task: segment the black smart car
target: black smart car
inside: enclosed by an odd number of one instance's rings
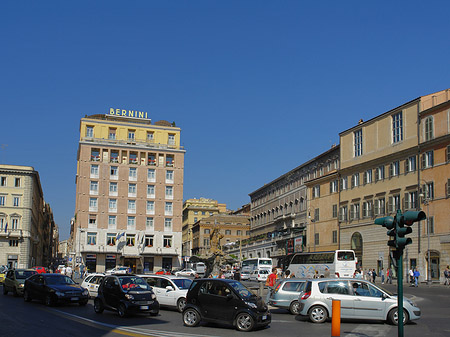
[[[27,303],[33,299],[43,300],[48,307],[59,303],[78,303],[83,306],[87,304],[88,300],[88,290],[83,288],[72,280],[70,277],[60,274],[41,273],[43,274],[36,274],[26,279],[24,285],[24,299]]]
[[[256,327],[267,326],[271,321],[271,315],[267,306],[262,299],[254,294],[238,281],[225,279],[194,279],[187,295],[187,303],[183,311],[183,321],[185,325],[190,327],[197,326],[202,320],[212,322],[233,324],[239,331],[249,331]]]
[[[114,274],[105,276],[98,289],[98,295],[94,301],[94,309],[96,313],[102,313],[105,309],[110,310],[117,311],[120,317],[124,317],[130,313],[150,313],[150,315],[155,316],[159,314],[159,304],[154,293],[145,280],[138,276],[129,274]]]

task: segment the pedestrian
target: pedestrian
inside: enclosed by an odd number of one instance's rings
[[[385,280],[384,268],[381,268],[380,274],[382,283],[383,285]]]
[[[277,268],[273,268],[272,271],[272,272],[267,278],[265,285],[271,288],[275,285],[277,277]]]
[[[195,273],[194,278],[195,279],[199,279],[200,277],[198,273]]]
[[[392,284],[392,271],[389,267],[386,272],[386,274],[387,278],[386,283]]]
[[[444,271],[444,276],[445,278],[444,285],[450,285],[450,267],[448,264],[446,268]]]
[[[284,278],[290,278],[290,270],[286,270],[284,274]]]
[[[367,280],[370,281],[373,279],[372,273],[372,269],[371,271],[370,267],[367,273]]]
[[[330,270],[326,267],[325,266],[324,277],[326,278],[330,278]]]
[[[414,283],[414,272],[412,266],[409,271],[410,283],[412,287]]]
[[[71,279],[72,277],[72,267],[71,269],[70,265],[66,267],[66,275],[70,277]]]
[[[376,282],[377,272],[376,274],[375,269],[373,269],[372,272],[372,282],[375,283]]]
[[[418,287],[418,282],[420,274],[420,273],[417,267],[416,268],[413,274],[415,282],[415,287]]]
[[[317,270],[316,270],[314,275],[313,278],[319,278],[319,275]]]
[[[84,279],[84,267],[83,263],[81,263],[80,268],[80,274],[82,279]]]
[[[234,275],[233,274],[233,279],[239,281],[241,280],[240,270],[238,269],[236,269]]]
[[[65,275],[66,273],[66,268],[67,267],[63,266],[60,271],[61,274]]]

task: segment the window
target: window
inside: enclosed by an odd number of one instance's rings
[[[99,166],[97,165],[91,165],[90,170],[90,177],[93,178],[98,178],[99,174]]]
[[[204,238],[204,242],[203,243],[204,247],[210,247],[210,239],[208,238]]]
[[[86,126],[86,137],[93,138],[94,134],[94,128],[91,126]]]
[[[370,169],[368,170],[366,170],[363,175],[363,185],[372,183],[372,170]]]
[[[429,200],[434,199],[434,183],[432,182],[427,182],[423,187],[424,198]]]
[[[112,215],[108,216],[108,229],[116,229],[116,217],[115,215]]]
[[[399,161],[396,161],[390,164],[390,177],[398,176],[400,174],[399,169],[400,165]]]
[[[428,226],[427,235],[428,233],[430,234],[434,234],[434,218],[433,216],[429,216],[427,222],[428,220]]]
[[[372,205],[373,207],[372,201],[364,201],[363,204],[363,216],[364,218],[368,218],[372,216],[373,214],[372,209]]]
[[[6,196],[2,195],[0,195],[0,206],[5,206],[6,200]]]
[[[434,117],[430,116],[425,119],[424,132],[425,138],[425,142],[426,141],[432,140],[434,138],[433,123],[433,118]]]
[[[96,243],[97,233],[88,232],[87,235],[87,244],[90,245],[96,245]]]
[[[128,130],[128,140],[130,141],[134,141],[135,139],[135,130]]]
[[[128,213],[135,213],[136,211],[136,201],[134,200],[128,200]]]
[[[346,190],[348,187],[348,178],[346,177],[342,177],[341,180],[340,184],[341,182],[341,190]]]
[[[109,178],[113,179],[117,179],[118,177],[118,167],[116,166],[111,166],[110,171],[110,175],[111,177]]]
[[[416,169],[416,157],[414,156],[410,156],[412,157],[407,158],[405,162],[405,173],[412,172],[414,172]]]
[[[154,214],[155,210],[154,203],[154,201],[147,201],[146,206],[146,213],[149,214]]]
[[[115,246],[116,244],[116,234],[111,233],[107,233],[106,244],[110,246]]]
[[[237,231],[236,235],[239,236],[243,235],[242,234],[242,230],[237,230]]]
[[[174,171],[172,170],[167,170],[166,173],[166,183],[173,183],[174,177]]]
[[[154,241],[154,236],[152,235],[145,235],[145,246],[148,247],[153,247]]]
[[[19,218],[15,217],[11,219],[11,230],[17,230],[19,227]]]
[[[434,162],[433,157],[433,151],[431,150],[432,151],[427,151],[427,152],[422,154],[422,169],[429,168],[433,166]]]
[[[5,186],[7,185],[7,178],[3,176],[1,177],[0,178],[0,186],[4,187]]]
[[[118,191],[118,186],[117,182],[110,182],[109,189],[110,195],[117,195]]]
[[[416,191],[412,192],[405,193],[405,200],[404,198],[405,204],[405,210],[418,208],[417,207],[417,192]]]
[[[354,157],[358,157],[362,155],[363,153],[363,147],[362,149],[363,144],[362,133],[362,129],[361,129],[354,132]]]
[[[18,247],[19,241],[20,240],[16,240],[12,239],[14,240],[9,240],[9,246],[12,247]]]
[[[21,185],[21,179],[19,178],[15,178],[15,187],[20,187]]]
[[[19,207],[20,205],[20,197],[18,196],[14,196],[13,199],[13,206],[15,207]]]
[[[117,199],[109,199],[109,212],[116,212],[117,210]]]
[[[114,128],[109,128],[109,139],[111,140],[115,140],[116,138],[116,129]]]
[[[392,118],[392,141],[393,143],[397,143],[403,140],[403,128],[402,111],[398,113],[393,115]]]
[[[135,197],[136,195],[136,184],[128,184],[128,196],[131,197]]]
[[[319,245],[320,243],[320,237],[319,233],[315,233],[314,236],[314,243],[315,245]]]
[[[167,231],[172,231],[172,219],[170,218],[165,218],[164,226],[164,230]]]
[[[338,215],[337,204],[333,204],[335,205],[332,205],[332,216],[333,218],[337,218]]]
[[[339,221],[342,222],[346,222],[348,219],[348,208],[347,206],[344,206],[340,207]]]
[[[352,175],[351,187],[354,188],[354,187],[358,187],[359,185],[359,173],[356,173]]]
[[[173,215],[173,203],[171,202],[166,202],[165,205],[165,215]]]
[[[136,218],[133,216],[128,216],[127,219],[127,229],[134,229],[135,227],[136,222]]]
[[[389,196],[388,205],[388,213],[394,213],[399,209],[401,209],[400,204],[400,195],[392,195],[394,196]]]
[[[376,216],[380,215],[384,215],[385,213],[385,199],[383,198],[378,198],[380,199],[376,199],[374,203],[374,215]]]
[[[446,161],[449,162],[450,162],[450,145],[448,145],[446,149]]]
[[[383,164],[375,169],[375,180],[378,181],[384,180],[385,176],[385,168]]]
[[[320,185],[317,185],[313,187],[312,192],[312,197],[315,198],[320,197]]]
[[[360,218],[360,204],[358,203],[354,203],[356,204],[352,204],[350,208],[350,220],[356,220]]]
[[[171,248],[172,246],[172,236],[163,236],[163,246],[166,248]]]
[[[175,134],[169,134],[168,137],[168,145],[175,145]]]
[[[89,214],[88,227],[91,228],[96,228],[97,226],[96,219],[96,215],[92,214],[90,216]]]
[[[231,230],[225,230],[225,235],[231,235]]]
[[[154,230],[154,221],[153,217],[147,217],[146,220],[146,230],[152,230],[150,231]]]
[[[335,180],[330,182],[330,193],[337,193],[338,191],[338,180]]]
[[[148,131],[147,134],[147,141],[153,141],[154,139],[154,132],[150,131]]]
[[[319,221],[319,208],[316,208],[314,211],[314,221],[317,221],[315,222]]]
[[[150,182],[155,182],[156,176],[155,169],[148,169],[147,176],[147,181]]]
[[[98,182],[96,181],[90,181],[90,194],[98,195],[96,194],[98,194]]]
[[[204,234],[210,234],[210,229],[204,229]]]
[[[171,186],[166,186],[165,191],[166,200],[167,199],[173,199],[173,187]]]
[[[198,221],[198,218],[196,217],[194,217],[194,223]]]
[[[138,180],[137,179],[137,168],[135,167],[130,167],[129,170],[129,180],[134,181]]]
[[[337,243],[337,230],[333,230],[332,233],[332,243]]]
[[[133,234],[127,234],[126,237],[126,245],[129,246],[135,246],[135,235]]]
[[[89,211],[97,211],[98,207],[98,205],[97,198],[90,198],[89,203]]]

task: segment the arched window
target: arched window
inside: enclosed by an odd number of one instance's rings
[[[426,141],[430,140],[434,138],[433,117],[431,116],[430,116],[425,119],[425,131],[424,129],[425,139]]]
[[[358,260],[358,265],[357,263],[358,268],[362,266],[363,246],[363,242],[361,234],[358,232],[354,232],[351,238],[351,249],[354,250],[356,256]]]

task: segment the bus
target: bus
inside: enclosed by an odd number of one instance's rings
[[[272,269],[272,259],[270,258],[250,258],[243,261],[242,260],[241,269],[241,273],[246,273],[250,274],[252,271],[256,270],[265,269],[269,270],[269,273]]]
[[[335,250],[337,251],[323,252],[319,252],[299,253],[293,254],[288,263],[287,270],[297,278],[331,277],[353,277],[356,269],[357,259],[353,250]]]

